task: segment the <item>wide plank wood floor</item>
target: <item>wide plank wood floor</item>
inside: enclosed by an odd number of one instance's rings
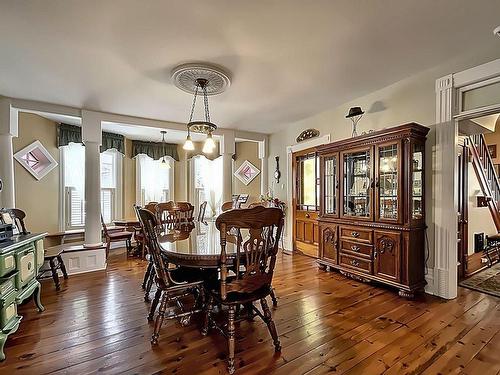
[[[273,315],[282,344],[282,354],[275,354],[266,326],[258,318],[253,322],[242,322],[237,325],[237,374],[368,374],[436,374],[453,373],[486,375],[500,373],[500,299],[461,288],[457,299],[449,302],[428,296],[420,296],[413,302],[398,297],[396,291],[347,279],[338,273],[319,270],[313,259],[298,255],[280,255],[274,282],[279,304]],[[226,341],[214,331],[205,338],[199,332],[199,319],[195,319],[189,327],[182,327],[174,321],[168,321],[162,328],[158,347],[152,348],[149,341],[153,327],[146,320],[149,304],[144,302],[141,284],[146,262],[133,259],[127,260],[123,254],[111,255],[108,270],[71,277],[62,283],[62,291],[56,292],[50,280],[43,282],[42,300],[47,310],[38,314],[31,301],[19,309],[24,317],[20,329],[8,339],[5,350],[7,358],[0,366],[1,374],[205,374],[226,374]]]

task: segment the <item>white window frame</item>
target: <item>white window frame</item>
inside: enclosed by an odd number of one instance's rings
[[[141,186],[142,186],[141,179],[141,166],[140,162],[139,157],[135,157],[136,169],[136,205],[143,206],[150,202],[144,202],[145,198],[145,193]],[[175,201],[174,188],[175,160],[169,156],[165,156],[166,160],[170,163],[169,184],[169,189],[163,189],[163,196],[166,201]]]
[[[72,226],[69,222],[70,214],[70,208],[68,204],[68,189],[65,185],[64,171],[65,165],[64,151],[63,147],[59,147],[60,157],[60,164],[61,168],[59,168],[60,181],[59,188],[59,227],[60,231],[83,228],[85,224],[78,226]],[[116,188],[112,189],[113,193],[111,220],[112,221],[118,218],[122,217],[123,209],[123,155],[115,149],[111,149],[104,152],[110,151],[114,153],[114,167],[116,175],[115,177],[116,181]],[[101,188],[101,190],[106,190],[110,188]]]

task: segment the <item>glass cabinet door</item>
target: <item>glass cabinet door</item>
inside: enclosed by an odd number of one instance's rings
[[[324,204],[324,210],[323,214],[332,216],[336,216],[338,212],[338,154],[335,154],[324,157],[323,161],[323,165],[324,171],[323,170],[324,182],[323,188],[324,190],[323,194]]]
[[[400,204],[399,199],[403,199],[400,193],[400,161],[401,159],[399,143],[393,143],[391,144],[381,145],[376,148],[377,152],[377,160],[376,195],[377,209],[376,216],[378,220],[385,221],[397,221],[401,218],[399,214]]]
[[[411,146],[412,148],[411,170],[412,172],[410,177],[411,179],[411,219],[414,221],[422,220],[424,216],[424,145],[416,143]]]
[[[343,201],[342,203],[344,216],[363,218],[369,219],[372,217],[371,206],[371,194],[372,168],[371,149],[365,149],[359,151],[342,153],[343,175]]]

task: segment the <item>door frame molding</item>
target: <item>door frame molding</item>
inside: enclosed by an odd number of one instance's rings
[[[293,209],[292,205],[293,199],[293,182],[292,157],[293,153],[325,144],[330,143],[330,134],[323,135],[325,136],[315,138],[298,144],[290,145],[286,147],[287,159],[287,174],[286,178],[287,184],[287,196],[288,210],[289,214],[286,217],[285,229],[284,234],[285,238],[283,251],[290,254],[293,252]]]
[[[434,260],[434,270],[430,270],[426,276],[427,283],[426,292],[448,299],[456,298],[458,292],[457,243],[457,235],[458,225],[457,220],[450,220],[450,217],[456,217],[458,210],[458,196],[457,192],[458,176],[458,121],[496,112],[500,109],[500,104],[465,112],[461,112],[459,96],[462,92],[464,87],[472,85],[478,87],[487,84],[492,78],[500,76],[500,59],[492,61],[460,72],[447,75],[436,80],[435,90],[436,96],[436,141],[434,146],[433,179],[432,185],[434,208],[434,218],[429,218],[434,228],[435,245]],[[453,185],[447,182],[454,181]]]

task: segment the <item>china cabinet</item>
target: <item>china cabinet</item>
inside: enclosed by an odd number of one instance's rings
[[[320,168],[319,253],[319,264],[329,269],[336,269],[348,276],[364,281],[375,281],[397,287],[401,296],[413,298],[414,292],[424,287],[425,248],[424,155],[425,141],[429,128],[411,123],[320,146],[318,150]]]

